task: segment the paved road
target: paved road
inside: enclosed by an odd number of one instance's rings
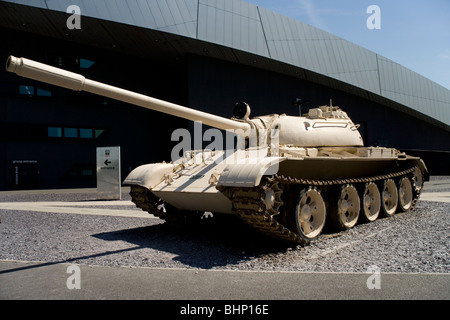
[[[426,201],[445,202],[450,203],[450,192],[448,192],[450,185],[450,179],[445,178],[443,179],[432,180],[425,183],[424,188],[424,192],[421,194],[420,201]]]
[[[222,271],[183,269],[154,269],[150,268],[108,267],[77,265],[74,270],[68,269],[72,265],[65,263],[38,263],[11,261],[0,261],[0,299],[119,299],[208,300],[212,299],[223,300],[274,300],[337,299],[342,300],[363,299],[367,300],[380,299],[450,299],[450,274],[422,274],[376,273],[375,269],[367,273],[325,273]],[[80,289],[75,288],[79,282]]]

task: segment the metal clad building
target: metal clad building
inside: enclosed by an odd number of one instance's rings
[[[84,74],[88,77],[192,107],[230,117],[234,101],[245,100],[251,104],[254,116],[269,113],[297,113],[290,103],[296,97],[303,98],[305,109],[328,103],[330,99],[345,110],[361,127],[366,144],[394,147],[423,156],[434,174],[450,174],[446,164],[450,158],[450,91],[426,78],[384,57],[334,35],[261,7],[239,0],[16,0],[0,2],[0,31],[7,44],[0,49],[2,61],[10,54],[27,57]],[[0,97],[0,146],[5,152],[0,159],[1,189],[38,187],[91,186],[95,182],[92,173],[94,147],[108,145],[122,145],[124,174],[140,163],[166,160],[171,151],[170,134],[174,128],[193,126],[186,121],[148,111],[139,110],[124,104],[19,79],[2,71]],[[77,5],[81,12],[81,29],[70,30],[65,24],[70,16],[66,11],[70,5]],[[32,183],[20,184],[23,175],[35,177]],[[160,135],[159,125],[166,132]]]

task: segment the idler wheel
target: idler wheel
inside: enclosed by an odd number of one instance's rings
[[[422,190],[423,184],[424,183],[423,174],[421,170],[417,167],[416,167],[412,174],[412,184],[414,192],[417,194]]]
[[[413,202],[413,189],[412,184],[410,180],[407,176],[403,176],[399,181],[398,188],[398,193],[399,199],[398,204],[400,211],[405,212],[409,210],[412,206]]]
[[[376,184],[372,182],[364,184],[364,189],[361,195],[361,200],[362,204],[361,209],[361,218],[367,222],[371,222],[375,221],[378,217],[381,209],[381,198],[380,193]]]
[[[395,214],[396,211],[398,206],[398,192],[397,187],[393,179],[387,179],[383,181],[383,182],[381,190],[382,206],[382,212],[384,216],[389,217]]]
[[[313,187],[312,187],[302,189],[298,196],[291,201],[289,211],[287,214],[289,225],[292,231],[300,235],[304,240],[308,241],[312,240],[320,235],[325,224],[326,218],[326,207],[320,191]]]

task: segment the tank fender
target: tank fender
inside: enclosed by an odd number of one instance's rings
[[[275,175],[278,171],[279,163],[287,159],[283,157],[265,157],[260,159],[246,161],[246,163],[228,164],[224,169],[217,183],[217,187],[223,186],[236,187],[253,187],[259,185],[262,177],[265,175]]]
[[[175,165],[168,163],[156,163],[152,164],[148,164],[140,166],[131,171],[123,183],[126,185],[137,185],[145,187],[151,190],[153,188],[162,182],[165,178],[167,176],[174,171]]]

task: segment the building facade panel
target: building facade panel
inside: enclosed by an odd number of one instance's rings
[[[264,56],[269,56],[261,23],[259,19],[259,15],[256,7],[238,0],[221,0],[213,1],[199,0],[198,16],[197,39],[215,43],[225,46]]]
[[[205,41],[262,56],[308,70],[319,73],[382,96],[438,120],[450,127],[450,113],[449,90],[427,79],[419,80],[421,76],[372,52],[329,33],[261,7],[239,0],[122,0],[53,0],[41,1],[19,0],[6,0],[10,2],[57,11],[66,12],[68,6],[75,4],[81,8],[82,15],[171,33]],[[424,99],[428,104],[422,104]]]
[[[431,117],[435,118],[445,123],[450,123],[450,107],[449,90],[398,64],[384,57],[378,56],[378,61],[380,77],[381,90],[382,96],[391,99]]]
[[[94,1],[86,0],[53,0],[44,2],[48,9],[65,12],[70,5],[76,5],[80,7],[82,15],[100,19],[118,22],[136,26],[169,32],[190,37],[196,37],[197,19],[197,6],[198,0],[186,0],[182,1],[172,0],[160,0],[156,1],[142,0],[129,1],[117,0],[98,0]],[[21,0],[14,0],[10,2],[23,3]]]
[[[10,2],[64,12],[73,4],[80,6],[82,15],[166,32],[201,40],[265,57],[324,75],[389,99],[443,123],[447,129],[450,125],[450,91],[402,66],[357,45],[329,33],[261,7],[239,0],[142,0],[114,1],[100,0],[93,1],[85,0],[50,0],[46,1],[6,0]]]
[[[266,33],[266,39],[268,44],[272,59],[278,60],[326,75],[376,93],[380,93],[377,73],[376,54],[338,37],[293,19],[288,18],[279,14],[260,8],[262,22]]]

